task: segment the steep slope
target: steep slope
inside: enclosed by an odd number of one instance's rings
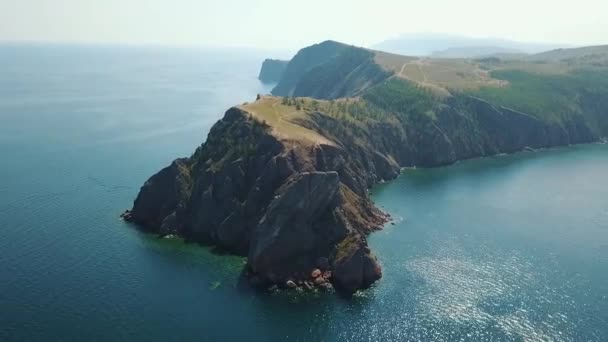
[[[300,50],[289,63],[286,68],[284,76],[271,93],[280,96],[295,96],[302,97],[307,96],[322,99],[331,99],[355,96],[361,93],[365,89],[386,79],[390,76],[391,72],[385,70],[373,61],[374,52],[372,51],[331,41],[326,41]]]
[[[285,96],[292,96],[295,89],[301,77],[311,69],[327,62],[338,55],[349,47],[344,44],[332,41],[326,41],[321,43],[302,49],[291,59],[286,67],[282,78],[277,85],[272,91],[272,95]]]
[[[284,72],[289,62],[289,61],[280,60],[272,59],[267,59],[263,62],[258,79],[265,83],[272,83],[279,82],[282,78]]]

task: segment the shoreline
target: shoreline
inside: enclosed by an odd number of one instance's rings
[[[389,225],[394,225],[405,220],[404,218],[399,219],[395,217],[387,210],[377,205],[373,198],[375,193],[374,188],[380,185],[388,186],[400,177],[405,176],[408,171],[441,169],[456,165],[465,162],[473,162],[477,160],[492,159],[503,157],[514,157],[531,153],[546,152],[565,150],[579,146],[603,145],[606,143],[601,141],[596,142],[555,146],[531,150],[525,149],[510,153],[506,153],[463,159],[450,164],[430,167],[401,167],[398,175],[392,179],[377,182],[367,189],[372,205],[382,212],[384,223],[377,229],[370,231],[370,235],[376,231],[383,230]],[[318,290],[332,292],[334,291],[334,287],[329,285],[331,282],[331,272],[318,284],[314,283],[315,277],[311,276],[309,280],[304,279],[281,282],[272,282],[260,281],[255,279],[256,275],[246,267],[240,271],[250,283],[253,289],[262,293],[273,292],[277,290],[291,290],[299,292],[314,292]],[[222,248],[212,243],[201,243],[197,241],[193,241],[179,234],[171,234],[163,235],[149,231],[134,222],[130,221],[130,211],[126,210],[121,216],[122,219],[133,224],[135,228],[147,234],[155,235],[160,239],[165,239],[185,244],[197,243],[197,248]],[[223,253],[227,253],[234,256],[247,257],[224,249]]]

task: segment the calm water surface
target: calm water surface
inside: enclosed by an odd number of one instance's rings
[[[401,341],[405,340],[544,341],[607,341],[608,337],[608,145],[592,145],[469,161],[434,170],[407,170],[398,180],[372,189],[375,201],[394,216],[395,222],[369,239],[384,267],[384,278],[377,286],[348,301],[332,295],[297,296],[293,294],[257,295],[235,289],[243,258],[217,255],[207,249],[141,234],[117,219],[121,211],[129,207],[140,186],[148,177],[176,157],[189,155],[204,139],[209,128],[230,105],[250,100],[271,88],[255,80],[265,53],[184,49],[0,45],[0,293],[0,340],[108,340]]]

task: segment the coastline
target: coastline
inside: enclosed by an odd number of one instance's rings
[[[261,278],[259,272],[251,268],[251,264],[248,264],[243,271],[253,287],[264,290],[271,288],[305,288],[309,290],[316,289],[320,284],[322,289],[332,290],[333,286],[329,286],[333,281],[331,272],[335,271],[335,267],[327,264],[332,255],[324,254],[328,256],[319,256],[314,259],[323,259],[310,262],[305,268],[309,271],[304,270],[288,271],[281,271],[283,275],[276,271],[271,271],[264,274]],[[391,165],[392,172],[384,172],[382,177],[374,171],[359,172],[359,175],[366,175],[366,180],[361,179],[359,184],[368,184],[362,188],[363,192],[357,198],[365,199],[362,207],[356,211],[364,212],[371,210],[372,215],[364,220],[362,224],[367,227],[352,235],[358,246],[353,250],[351,255],[356,255],[356,251],[368,251],[365,253],[371,253],[367,247],[366,236],[374,231],[381,229],[387,224],[393,223],[389,214],[376,206],[369,196],[369,191],[373,191],[375,185],[393,181],[397,177],[409,168],[417,169],[420,166],[403,166]],[[451,162],[430,166],[434,168],[448,166],[466,160],[481,158],[496,157],[505,154],[511,155],[519,153],[540,152],[544,148],[532,149],[524,147],[521,149],[513,152],[496,154],[459,159]],[[302,145],[296,144],[286,149],[290,156],[301,155],[293,160],[294,165],[306,160],[315,160],[316,157],[305,156],[310,152],[302,152],[309,149],[306,144]],[[152,226],[152,231],[160,235],[167,235],[171,234],[178,235],[190,240],[200,242],[207,244],[218,245],[217,241],[210,240],[207,238],[200,240],[179,232],[175,229],[158,231]],[[228,111],[226,116],[230,120],[237,122],[248,121],[252,120],[250,114],[241,114],[235,115]],[[325,169],[318,164],[311,169],[304,169],[301,171],[290,171],[297,175],[303,171],[321,175],[325,172],[331,171],[331,169]],[[375,257],[371,256],[369,260],[372,260],[372,267],[377,269],[377,275],[373,281],[369,281],[363,288],[367,288],[381,276],[380,265],[375,261]],[[313,145],[312,151],[319,151],[312,154],[325,153],[335,150],[329,146],[321,145]],[[316,277],[311,275],[318,269],[323,273],[329,271],[328,277],[325,277],[316,284],[314,282]],[[125,220],[137,223],[141,223],[141,221],[132,217],[132,212],[126,212],[122,215]],[[352,293],[359,289],[359,284],[354,288],[350,288],[345,292]],[[331,165],[333,156],[322,163]],[[345,154],[342,158],[350,158],[353,156],[344,150]],[[568,146],[569,145],[557,145],[549,148],[556,148]],[[357,166],[357,159],[354,159],[350,162]],[[336,156],[340,156],[340,153],[336,154],[333,152],[328,155]],[[228,251],[233,253],[236,251],[227,248]],[[349,287],[346,285],[337,285],[343,287]],[[289,204],[288,208],[292,206],[294,204]],[[285,149],[283,146],[279,151]],[[237,255],[242,254],[237,251]],[[220,176],[221,179],[226,176]],[[272,192],[280,190],[273,190]]]
[[[131,210],[124,213],[122,217],[160,235],[179,235],[193,241],[216,245],[235,254],[246,256],[248,261],[244,271],[252,286],[260,288],[279,286],[294,288],[329,284],[348,294],[367,288],[383,276],[381,267],[367,243],[367,236],[391,220],[370,198],[369,191],[374,185],[393,180],[409,167],[441,167],[472,159],[599,141],[604,125],[596,105],[601,92],[586,92],[579,105],[590,112],[553,113],[554,106],[544,98],[546,89],[534,82],[536,76],[519,72],[495,72],[511,82],[509,87],[494,87],[501,83],[488,73],[483,77],[475,71],[485,65],[479,64],[467,69],[473,83],[458,83],[455,78],[437,79],[437,84],[420,83],[403,73],[404,66],[412,61],[406,56],[391,55],[331,41],[326,41],[300,50],[290,61],[266,61],[258,78],[279,80],[271,96],[258,95],[255,101],[230,108],[211,130],[207,139],[190,157],[178,159],[148,180],[142,187]],[[541,99],[540,106],[517,106],[521,94],[516,90],[531,85]],[[586,82],[585,73],[561,79],[565,95],[577,90],[568,82]],[[460,75],[455,70],[449,69],[449,75]]]

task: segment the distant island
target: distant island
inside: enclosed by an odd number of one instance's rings
[[[437,167],[465,159],[535,149],[599,141],[608,135],[608,46],[555,50],[541,54],[463,59],[440,59],[404,56],[356,47],[332,41],[327,41],[301,50],[288,62],[266,60],[260,74],[261,80],[278,82],[271,95],[259,96],[256,101],[230,108],[211,130],[206,141],[190,157],[178,159],[150,178],[142,187],[131,210],[124,212],[123,217],[148,231],[161,235],[177,235],[192,241],[215,245],[248,258],[243,272],[251,285],[258,288],[335,289],[348,294],[366,288],[382,277],[381,266],[368,246],[366,237],[390,220],[371,200],[367,190],[375,184],[396,178],[403,167]]]

